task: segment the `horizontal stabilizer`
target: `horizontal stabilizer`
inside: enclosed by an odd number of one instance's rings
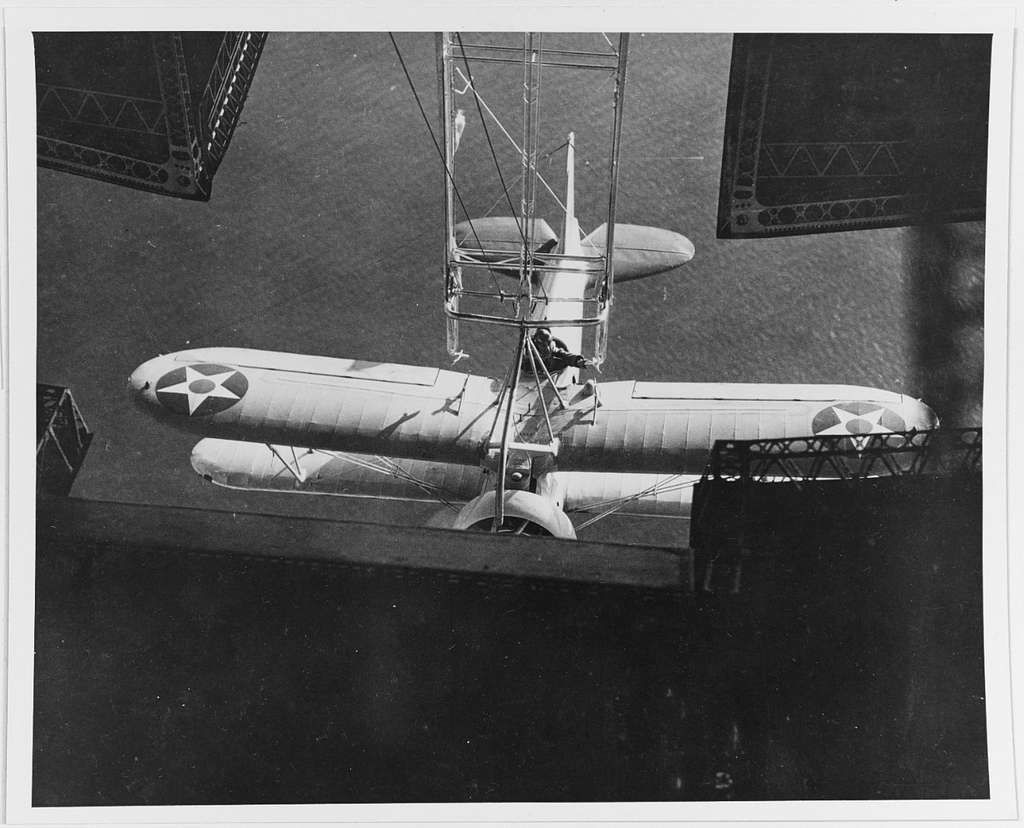
[[[692,259],[695,251],[691,241],[679,233],[655,227],[616,223],[614,238],[614,266],[615,280],[619,282],[651,276],[677,267]],[[584,255],[604,255],[607,236],[607,224],[602,224],[582,240]]]
[[[513,217],[487,217],[460,222],[455,227],[455,239],[458,246],[465,249],[476,251],[482,250],[497,254],[495,260],[507,259],[510,254],[516,254],[521,250],[524,237],[520,227],[519,220]],[[544,219],[532,219],[532,236],[534,252],[551,252],[557,244],[559,238]]]

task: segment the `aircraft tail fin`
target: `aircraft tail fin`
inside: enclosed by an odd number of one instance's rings
[[[581,255],[580,247],[581,235],[578,220],[575,214],[574,179],[575,155],[575,132],[569,132],[567,142],[566,173],[567,180],[561,249],[562,254],[571,255]]]

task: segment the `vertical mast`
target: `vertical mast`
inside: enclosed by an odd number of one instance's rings
[[[613,119],[611,149],[609,168],[609,193],[607,227],[605,251],[605,273],[599,296],[599,304],[603,310],[604,320],[595,328],[594,361],[598,368],[604,361],[607,349],[609,333],[609,325],[608,320],[614,288],[614,244],[620,149],[629,37],[629,33],[620,33],[615,74],[615,84],[613,104]]]
[[[437,33],[436,39],[439,115],[444,168],[443,173],[444,211],[444,273],[447,295],[449,288],[457,279],[457,274],[452,271],[457,267],[455,253],[454,224],[454,152],[452,132],[452,48],[450,32]],[[460,352],[459,339],[459,320],[447,315],[446,320],[447,351],[453,355]]]
[[[439,116],[444,167],[443,174],[444,193],[445,269],[449,267],[454,249],[453,221],[454,211],[452,178],[454,177],[454,154],[452,136],[452,75],[451,42],[450,33],[444,32],[437,35],[438,48]]]
[[[532,284],[534,257],[534,219],[536,203],[536,185],[539,124],[539,105],[542,59],[541,54],[543,34],[530,32],[524,35],[523,100],[523,132],[521,170],[521,228],[523,243],[520,259],[519,319],[524,319],[529,312],[532,296]]]
[[[620,33],[615,79],[613,124],[612,129],[612,144],[609,168],[609,189],[608,220],[606,240],[606,275],[601,298],[602,302],[607,301],[612,294],[614,275],[613,259],[616,204],[617,198],[622,119],[629,37],[628,33]]]

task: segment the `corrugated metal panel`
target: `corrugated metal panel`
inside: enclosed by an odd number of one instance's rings
[[[292,386],[268,385],[269,397],[266,419],[267,424],[279,427],[287,424],[287,416],[290,411],[298,389]]]
[[[735,431],[735,437],[740,440],[751,439],[756,439],[759,435],[759,430],[761,418],[761,412],[757,411],[741,411],[736,412]]]
[[[686,444],[692,446],[711,446],[711,415],[709,411],[703,410],[690,411],[687,417]]]
[[[751,439],[766,437],[772,437],[776,435],[786,433],[786,417],[784,409],[769,409],[765,408],[758,412],[758,426],[757,433],[753,435]]]
[[[713,411],[711,418],[711,433],[710,438],[712,443],[719,440],[731,440],[736,439],[736,431],[737,415],[735,410],[723,410]]]

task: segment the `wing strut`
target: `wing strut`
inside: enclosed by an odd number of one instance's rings
[[[280,452],[278,451],[278,447],[268,443],[267,447],[276,458],[281,462],[284,467],[295,479],[300,484],[305,482],[306,478],[306,473],[300,463],[295,447],[281,447],[287,449],[291,456],[291,462]],[[311,453],[311,450],[307,450],[306,454]]]
[[[516,351],[516,358],[518,362],[513,363],[511,380],[508,388],[504,422],[501,441],[496,484],[495,517],[491,532],[498,532],[504,521],[504,489],[512,422],[512,413],[519,381],[520,373],[519,367],[523,356],[526,340],[526,328],[520,330],[519,340]]]

